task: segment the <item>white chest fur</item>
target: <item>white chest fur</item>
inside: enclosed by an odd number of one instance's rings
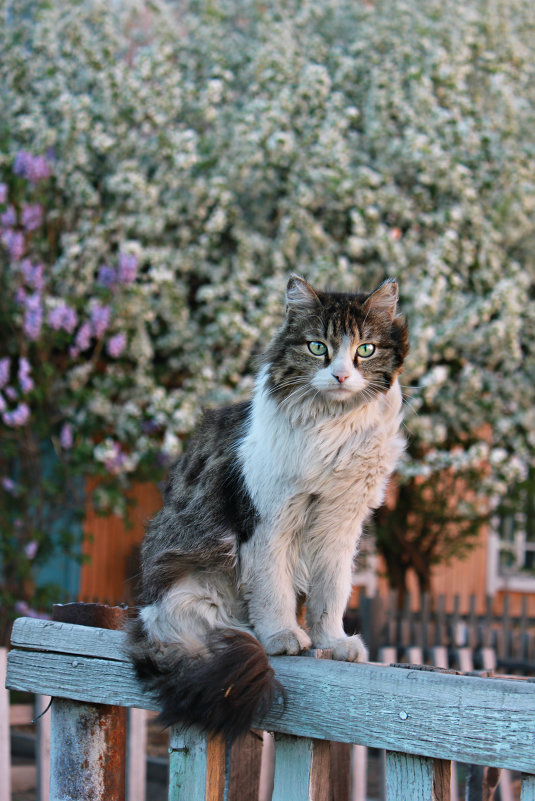
[[[250,425],[238,448],[238,456],[243,466],[247,488],[263,520],[275,520],[297,498],[313,495],[352,517],[365,517],[369,509],[380,505],[386,481],[405,445],[399,433],[401,401],[401,393],[397,380],[390,390],[362,408],[330,418],[322,418],[303,424],[292,423],[265,390],[265,375],[261,374],[254,395]]]

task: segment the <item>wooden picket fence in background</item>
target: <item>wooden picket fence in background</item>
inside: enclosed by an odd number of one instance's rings
[[[528,597],[523,596],[520,614],[514,615],[510,614],[509,596],[504,596],[501,615],[493,614],[493,599],[487,596],[484,610],[476,612],[476,596],[469,598],[468,609],[461,613],[460,597],[456,596],[451,608],[447,609],[444,596],[432,597],[424,594],[418,608],[414,609],[413,599],[407,594],[403,607],[399,609],[394,592],[386,600],[379,596],[368,597],[363,593],[359,599],[358,609],[348,615],[348,625],[360,631],[369,649],[371,658],[377,660],[380,648],[396,648],[397,661],[406,661],[405,656],[411,648],[419,648],[425,662],[433,663],[432,653],[435,648],[446,648],[451,667],[460,667],[456,661],[459,649],[468,649],[472,654],[472,660],[476,668],[484,669],[490,651],[495,654],[495,667],[505,673],[517,672],[523,675],[535,675],[535,618],[528,615]]]

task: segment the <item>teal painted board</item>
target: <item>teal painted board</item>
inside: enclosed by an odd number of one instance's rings
[[[312,759],[312,741],[307,738],[279,735],[275,736],[275,762],[274,785],[272,801],[310,801],[310,779]]]
[[[521,792],[520,801],[535,801],[535,775],[524,775],[521,780]]]
[[[194,729],[184,731],[174,728],[170,731],[169,752],[169,788],[168,797],[169,801],[205,801],[207,768],[207,743],[206,736]]]
[[[434,760],[395,752],[386,752],[385,801],[432,801],[434,766]]]

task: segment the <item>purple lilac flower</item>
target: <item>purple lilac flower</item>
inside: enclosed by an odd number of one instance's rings
[[[22,224],[27,231],[33,231],[41,226],[43,219],[43,208],[41,204],[37,203],[24,206],[21,218]]]
[[[0,388],[4,387],[8,383],[9,379],[10,371],[10,357],[5,357],[0,360]]]
[[[37,554],[38,548],[38,544],[34,539],[25,544],[24,549],[25,554],[29,560],[33,560]]]
[[[48,317],[48,323],[56,331],[63,329],[72,334],[77,324],[78,320],[76,311],[63,302],[61,302],[58,306],[51,310]]]
[[[37,340],[40,334],[42,325],[42,310],[41,297],[39,293],[26,296],[24,301],[25,305],[25,312],[23,328],[26,335],[33,341]]]
[[[91,321],[94,335],[98,339],[102,338],[110,322],[111,310],[109,306],[104,306],[97,302],[93,307],[91,311]]]
[[[22,150],[17,152],[13,165],[13,173],[22,176],[26,174],[26,167],[28,160],[28,158],[32,156],[26,151]]]
[[[5,390],[5,393],[9,400],[14,401],[18,400],[18,395],[15,389],[11,386],[7,386]]]
[[[14,607],[16,613],[20,615],[33,618],[46,619],[50,619],[50,616],[45,613],[42,613],[32,608],[24,601],[17,601]]]
[[[89,322],[84,322],[79,329],[76,335],[75,340],[75,345],[78,352],[82,352],[88,349],[91,343],[91,327]]]
[[[3,477],[1,482],[3,489],[11,494],[16,494],[17,486],[15,482],[11,478],[7,477]]]
[[[16,302],[20,305],[25,305],[27,296],[27,294],[26,290],[22,287],[18,287],[16,292],[15,295]]]
[[[50,177],[51,173],[50,166],[43,155],[34,156],[27,151],[21,150],[16,155],[13,166],[13,172],[17,175],[24,176],[33,184]]]
[[[26,169],[26,176],[31,183],[37,183],[50,177],[51,173],[51,169],[45,157],[41,155],[38,155],[30,159]]]
[[[30,375],[31,369],[30,364],[27,359],[23,357],[19,361],[18,378],[21,389],[24,394],[33,390],[34,386],[34,382]]]
[[[24,252],[25,246],[24,236],[20,231],[5,230],[2,235],[2,240],[9,252],[11,259],[15,261],[20,260]]]
[[[138,263],[135,254],[121,253],[119,255],[119,263],[118,274],[120,283],[128,285],[134,282],[136,278],[138,269]]]
[[[30,284],[34,289],[41,292],[44,288],[43,265],[41,264],[34,265],[31,277]]]
[[[4,412],[7,408],[7,405],[5,400],[2,394],[0,392],[0,413]]]
[[[3,227],[7,228],[11,228],[16,225],[17,217],[15,209],[13,205],[9,205],[5,212],[0,215],[0,222]]]
[[[117,275],[115,269],[107,265],[102,265],[99,270],[98,277],[98,282],[107,288],[112,288],[117,282]]]
[[[8,186],[4,183],[0,183],[0,204],[2,204],[6,203],[8,194],[7,187]]]
[[[107,346],[107,350],[109,355],[113,358],[118,358],[121,354],[126,344],[126,335],[122,332],[109,339]]]
[[[73,432],[72,427],[70,423],[66,422],[62,427],[60,434],[60,441],[61,447],[65,450],[70,450],[73,446],[74,439],[73,438]]]
[[[13,411],[5,411],[2,415],[2,419],[7,426],[11,427],[20,427],[24,425],[28,422],[30,415],[30,410],[27,404],[23,402],[16,407]]]
[[[115,442],[113,444],[113,453],[109,457],[104,463],[106,468],[109,473],[116,474],[120,472],[125,459],[125,455],[121,451],[119,443]]]

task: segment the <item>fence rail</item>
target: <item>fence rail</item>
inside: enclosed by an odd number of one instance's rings
[[[352,664],[295,657],[275,657],[271,662],[288,695],[286,706],[280,700],[265,719],[256,721],[258,728],[276,732],[276,761],[273,800],[318,801],[322,796],[321,767],[324,757],[317,742],[332,741],[360,744],[386,750],[386,801],[445,801],[449,796],[449,764],[451,760],[523,771],[521,801],[535,801],[535,682],[458,675],[438,670],[368,664]],[[52,711],[52,787],[62,783],[61,798],[81,798],[71,786],[79,786],[84,770],[94,783],[106,767],[94,743],[95,733],[77,724],[97,704],[155,709],[155,702],[141,689],[124,649],[124,632],[24,618],[15,622],[8,661],[7,684],[10,688],[55,696]],[[169,801],[223,800],[230,770],[223,745],[190,730],[184,734],[175,729],[171,736]],[[93,738],[92,747],[85,750],[85,762],[69,762],[73,730]]]

